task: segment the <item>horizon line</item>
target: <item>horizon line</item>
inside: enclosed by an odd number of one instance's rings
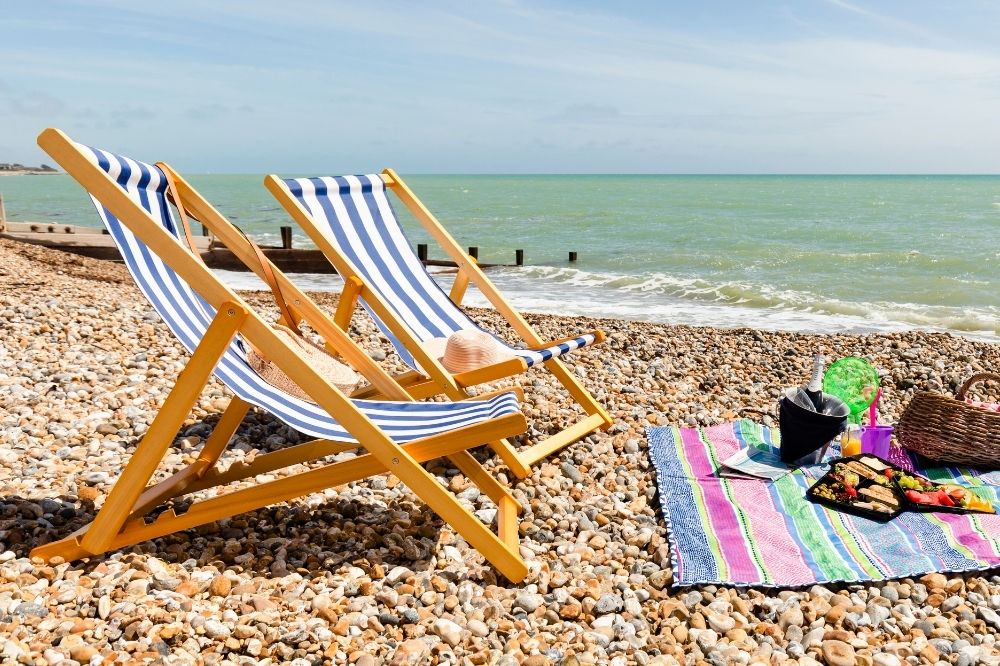
[[[522,177],[545,176],[583,176],[587,177],[620,176],[654,177],[659,176],[690,177],[870,177],[1000,177],[1000,172],[991,173],[955,172],[803,172],[424,172],[406,172],[407,176],[513,176]],[[276,172],[253,172],[249,171],[227,172],[206,171],[202,172],[189,171],[190,175],[255,175]],[[358,174],[340,174],[335,175],[358,175]]]
[[[524,177],[547,176],[603,177],[612,176],[656,177],[668,176],[673,177],[1000,177],[1000,172],[989,173],[975,172],[544,172],[414,172],[406,172],[408,176],[441,176],[454,177],[477,176],[501,176]],[[276,173],[275,171],[185,171],[190,175],[249,176]],[[57,169],[53,171],[32,171],[16,172],[4,174],[0,171],[0,176],[69,175],[65,171]],[[358,175],[341,173],[335,175]]]

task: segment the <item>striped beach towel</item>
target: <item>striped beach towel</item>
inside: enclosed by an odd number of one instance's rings
[[[744,447],[766,448],[775,446],[778,433],[748,420],[701,429],[651,428],[648,432],[649,454],[656,469],[660,500],[669,533],[675,585],[720,584],[749,586],[792,587],[820,583],[870,581],[916,576],[931,572],[954,572],[989,569],[1000,565],[1000,515],[905,512],[886,524],[828,509],[805,499],[806,489],[828,470],[825,464],[804,467],[773,482],[720,478],[715,474],[720,462]],[[940,482],[954,482],[975,488],[975,492],[995,505],[1000,505],[1000,472],[980,472],[967,468],[919,468],[905,451],[895,448],[890,455],[892,462]]]

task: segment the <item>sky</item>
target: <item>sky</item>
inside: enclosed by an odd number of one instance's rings
[[[156,3],[55,1],[6,3],[0,22],[0,162],[51,163],[34,141],[44,126],[57,126],[78,141],[195,173],[362,173],[390,166],[404,173],[1000,173],[1000,4],[991,1],[861,0],[599,2],[532,0],[356,3],[255,0],[176,1]]]

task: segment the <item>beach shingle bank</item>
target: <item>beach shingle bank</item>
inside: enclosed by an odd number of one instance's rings
[[[781,388],[801,382],[812,354],[864,355],[888,372],[882,406],[886,421],[896,420],[914,389],[954,391],[970,374],[999,365],[998,346],[944,334],[806,335],[532,315],[542,335],[602,327],[609,341],[572,357],[572,368],[617,419],[612,431],[589,437],[542,464],[513,491],[526,508],[520,530],[532,571],[523,586],[508,585],[392,476],[378,477],[147,543],[88,562],[40,564],[27,559],[29,548],[68,533],[89,521],[166,396],[186,358],[119,266],[0,240],[0,663],[289,663],[653,664],[698,663],[901,664],[905,663],[996,664],[1000,577],[990,574],[924,577],[873,585],[815,587],[805,590],[671,589],[670,561],[643,434],[648,424],[712,425],[772,407]],[[175,472],[196,453],[229,400],[219,384],[212,383],[169,453],[161,474]],[[535,372],[509,381],[532,386],[525,408],[536,436],[557,430],[577,416],[556,386]],[[250,415],[224,458],[229,465],[299,441],[299,434],[265,415]],[[490,501],[441,463],[429,467],[486,521],[495,511]],[[392,371],[404,369],[368,320],[356,316],[354,336]],[[502,468],[485,448],[476,455],[509,483]],[[477,310],[476,318],[504,330],[494,312]],[[250,293],[251,304],[271,311],[270,296]],[[324,307],[333,312],[336,296],[317,294]]]

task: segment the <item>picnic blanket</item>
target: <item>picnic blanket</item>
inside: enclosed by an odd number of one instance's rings
[[[806,489],[827,471],[824,463],[802,468],[772,482],[717,477],[718,464],[743,447],[777,447],[777,432],[747,420],[701,429],[651,428],[647,431],[650,458],[656,470],[660,501],[669,532],[675,585],[714,584],[778,587],[794,587],[817,583],[870,581],[922,575],[931,572],[957,572],[1000,567],[1000,515],[905,512],[886,524],[829,509],[805,499]],[[890,454],[891,462],[940,482],[956,482],[973,488],[983,498],[1000,507],[1000,472],[981,472],[968,468],[921,468],[908,452],[895,447]],[[833,447],[826,460],[840,452]]]

